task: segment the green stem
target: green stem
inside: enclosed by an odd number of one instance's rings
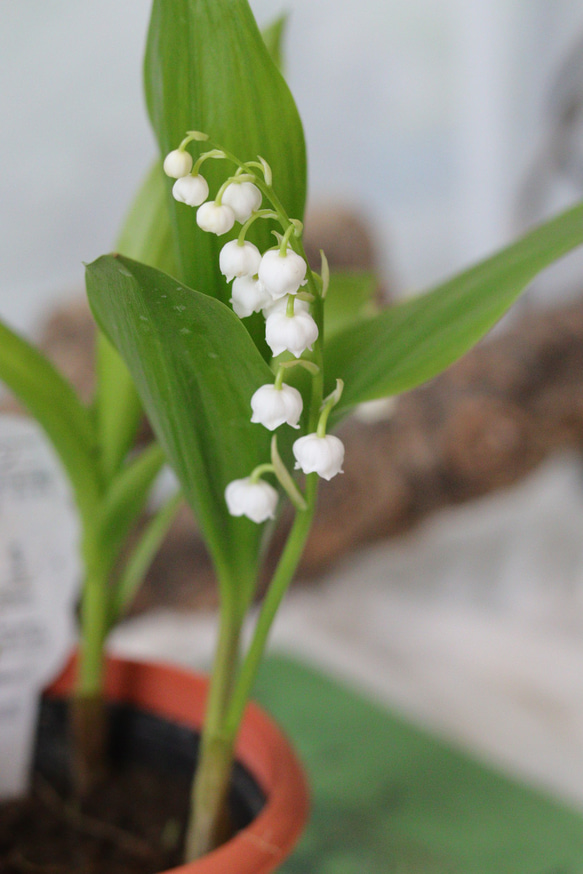
[[[279,251],[281,257],[286,257],[288,247],[291,235],[295,232],[295,225],[290,222],[283,235],[280,244]]]
[[[86,537],[82,549],[86,572],[82,595],[81,610],[81,645],[76,694],[82,697],[89,697],[100,693],[102,684],[104,657],[103,649],[108,630],[109,604],[108,573],[96,554],[97,549],[92,540]]]
[[[191,171],[192,176],[198,175],[200,168],[205,161],[209,159],[219,159],[217,160],[225,159],[226,156],[221,150],[215,149],[208,152],[203,153],[198,159],[195,163]]]
[[[337,388],[325,399],[318,423],[317,428],[317,436],[321,438],[325,437],[328,419],[331,411],[339,401],[343,391],[344,383],[342,379],[337,379]]]
[[[235,738],[259,668],[273,621],[283,598],[292,580],[298,565],[310,530],[314,512],[318,477],[314,473],[307,477],[306,485],[307,509],[297,513],[293,525],[269,588],[262,604],[251,643],[245,657],[234,687],[224,725],[224,736],[229,739]]]
[[[186,861],[192,861],[215,847],[220,839],[220,820],[226,796],[235,741],[276,613],[297,569],[311,526],[315,509],[318,481],[316,473],[306,477],[306,509],[298,511],[267,593],[263,601],[250,645],[237,673],[241,624],[240,614],[236,620],[225,604],[221,613],[221,627],[194,789],[191,817],[186,846]],[[308,264],[307,269],[308,287],[314,298],[312,305],[313,314],[319,329],[319,337],[314,350],[314,363],[316,371],[313,375],[308,421],[310,432],[317,426],[323,394],[323,307],[318,283]],[[284,252],[288,244],[307,261],[297,224],[290,219],[271,185],[257,176],[254,182],[273,207],[284,233],[279,250]],[[246,173],[254,163],[245,164],[227,150],[220,148],[225,157]],[[279,387],[284,377],[281,370],[277,378]],[[261,466],[254,471],[267,471],[268,466]],[[190,135],[194,140],[200,136],[194,132]],[[290,308],[293,315],[293,299]]]
[[[274,433],[271,443],[271,454],[272,462],[275,474],[280,484],[296,509],[304,512],[307,508],[307,503],[304,497],[298,488],[293,478],[284,463],[279,454],[277,446],[277,435]]]
[[[151,564],[176,516],[178,510],[184,501],[183,494],[179,491],[157,510],[156,514],[150,519],[128,558],[114,586],[111,597],[109,624],[110,630],[117,623],[142,583]]]
[[[314,513],[319,479],[315,473],[306,476],[306,495],[307,509],[298,512],[261,608],[250,646],[247,652],[234,688],[225,723],[225,733],[228,738],[235,737],[256,677],[272,623],[283,598],[294,576],[310,531]],[[313,374],[308,429],[313,432],[317,426],[323,394],[323,305],[314,275],[308,265],[307,271],[308,285],[314,295],[313,311],[319,330],[319,336],[314,349],[314,355],[317,372]],[[301,240],[292,236],[301,254],[305,259],[305,253]],[[285,214],[274,195],[273,206]],[[266,187],[263,182],[259,187]]]
[[[311,307],[313,317],[318,327],[319,332],[318,341],[314,344],[313,361],[318,370],[313,373],[312,384],[312,388],[309,417],[308,422],[308,433],[314,432],[317,428],[323,396],[324,380],[323,352],[324,332],[324,325],[323,302],[319,296],[315,296],[314,302]],[[308,268],[308,282],[309,286],[315,286],[315,279],[309,267]]]
[[[74,782],[79,797],[84,797],[103,777],[107,769],[107,723],[102,690],[104,669],[104,647],[108,629],[109,605],[106,568],[97,559],[95,545],[92,540],[85,539],[82,549],[86,570],[81,609],[81,621],[82,629],[77,681],[73,700],[72,715]]]
[[[278,216],[277,213],[269,209],[262,209],[254,212],[241,227],[237,240],[239,245],[243,245],[244,244],[247,232],[256,220],[261,219],[271,219],[278,220]]]
[[[224,721],[239,659],[241,620],[232,610],[230,604],[223,604],[220,616],[219,636],[210,685],[197,769],[193,788],[190,817],[186,840],[185,861],[193,861],[216,847],[223,837],[224,811],[233,758],[234,738],[225,736]]]
[[[280,365],[277,372],[274,383],[274,388],[281,391],[283,384],[283,379],[285,372],[285,368]]]
[[[254,183],[262,193],[271,203],[278,215],[278,219],[285,232],[291,223],[289,218],[281,202],[273,190],[272,186],[266,184],[266,182],[253,174],[255,176]],[[209,138],[207,141],[209,145],[214,146],[213,151],[221,152],[225,159],[229,160],[244,172],[248,171],[249,167],[255,165],[255,162],[243,162],[230,151],[215,143]],[[199,164],[196,162],[195,167]]]
[[[261,478],[264,473],[275,473],[275,469],[273,463],[264,463],[257,466],[252,472],[249,477],[250,483],[257,483]]]

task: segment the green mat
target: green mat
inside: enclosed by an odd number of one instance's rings
[[[285,874],[472,874],[583,874],[583,815],[487,767],[410,724],[326,676],[293,660],[271,657],[264,665],[254,695],[292,738],[311,778],[313,804],[311,822],[294,855],[281,870]]]

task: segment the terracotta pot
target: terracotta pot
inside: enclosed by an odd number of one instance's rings
[[[199,860],[170,870],[161,874],[268,874],[275,871],[292,850],[303,828],[308,812],[308,791],[303,771],[288,741],[269,717],[255,704],[249,703],[236,748],[236,758],[251,774],[266,797],[266,804],[252,823],[221,847]],[[201,728],[208,685],[207,678],[175,666],[110,658],[107,665],[105,689],[107,697],[113,702],[129,704],[141,710],[197,730]],[[73,686],[75,670],[72,662],[47,692],[48,696],[68,696]]]

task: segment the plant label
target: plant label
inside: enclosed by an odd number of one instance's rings
[[[0,415],[0,798],[16,797],[26,792],[33,751],[39,691],[55,677],[71,649],[75,638],[74,609],[80,582],[80,563],[78,555],[78,521],[71,493],[60,463],[43,433],[34,422],[12,415]]]

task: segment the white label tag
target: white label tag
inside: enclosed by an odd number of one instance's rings
[[[71,649],[75,638],[74,606],[78,594],[81,572],[78,554],[78,521],[69,486],[60,464],[42,431],[34,422],[11,415],[0,415],[0,798],[14,797],[26,792],[33,743],[39,690],[55,677]]]

